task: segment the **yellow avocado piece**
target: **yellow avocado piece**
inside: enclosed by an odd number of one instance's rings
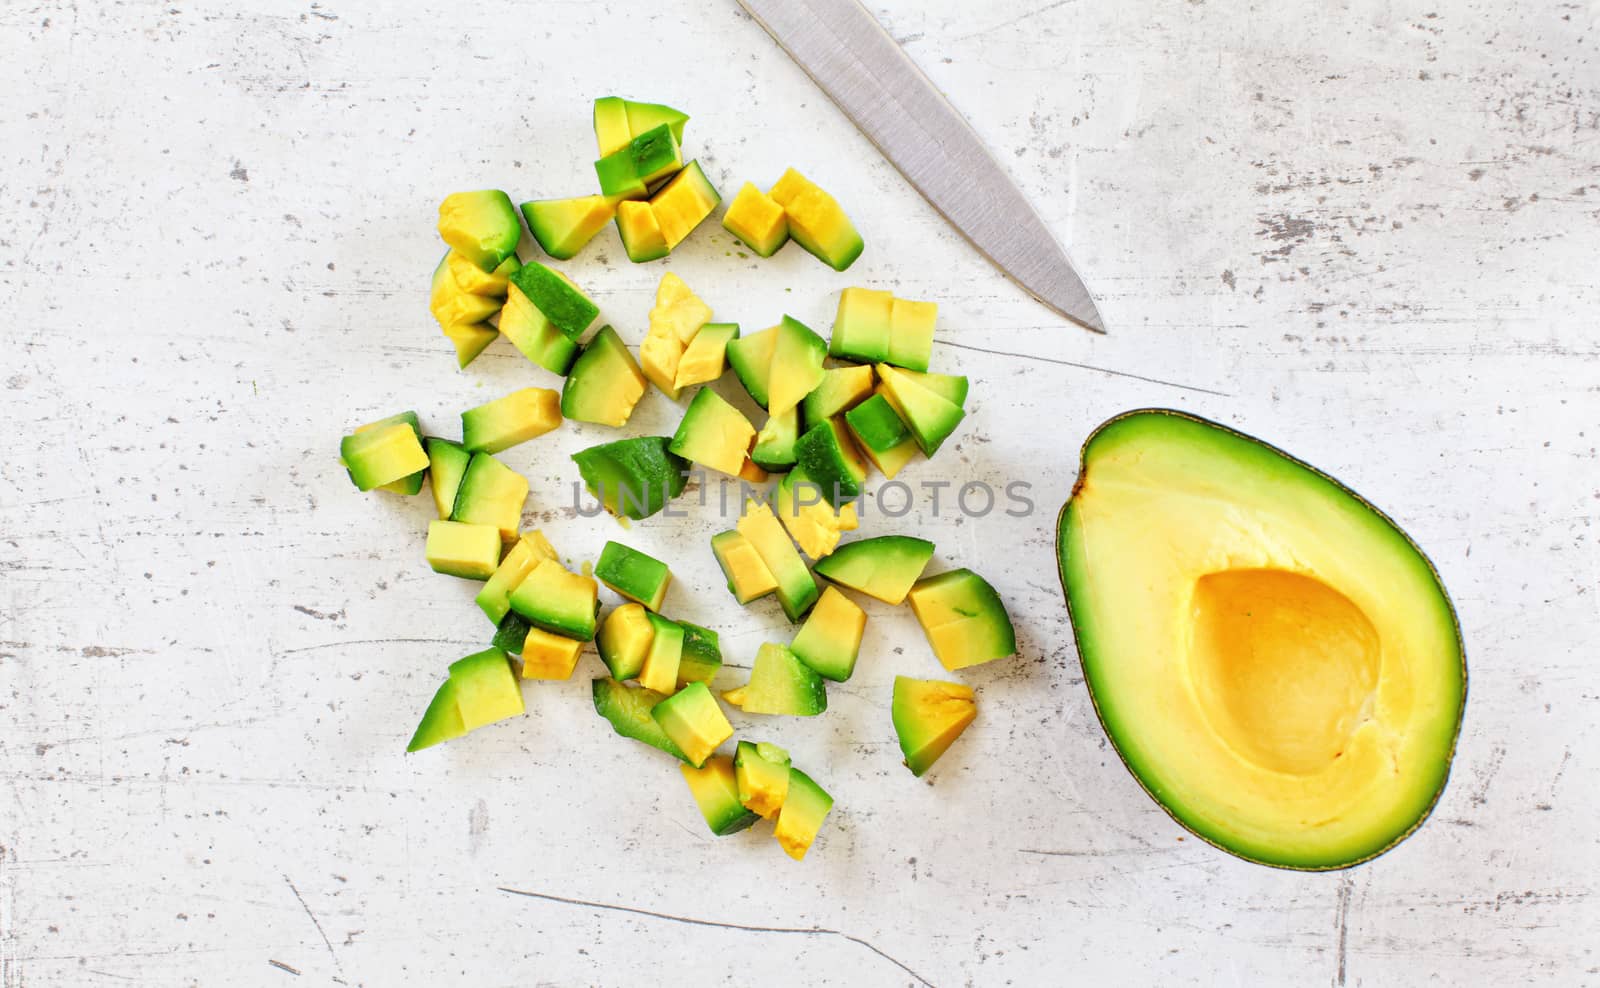
[[[676,383],[676,376],[686,347],[671,331],[663,334],[652,333],[643,340],[640,347],[640,366],[645,377],[672,400],[677,401],[681,392]]]
[[[722,696],[725,701],[734,706],[742,708],[744,701],[747,687],[742,686],[737,688],[723,692]]]
[[[676,374],[675,386],[680,389],[717,380],[727,369],[726,353],[728,341],[736,337],[738,327],[733,324],[704,324],[696,333],[682,354]]]
[[[759,256],[769,257],[787,241],[789,236],[787,217],[781,204],[763,192],[753,183],[747,181],[732,201],[723,218],[723,226]]]
[[[743,605],[775,591],[777,587],[777,580],[748,538],[738,531],[727,531],[714,536],[711,541],[714,555],[728,582],[729,588],[739,603]]]
[[[742,479],[757,484],[766,482],[769,478],[769,473],[750,459],[748,455],[737,476]]]
[[[820,489],[797,468],[785,476],[775,492],[773,510],[802,551],[813,560],[823,559],[837,548],[842,532],[855,529],[858,524],[857,513],[853,504],[848,502],[837,512],[820,493]]]
[[[572,675],[583,648],[582,642],[557,635],[538,628],[530,628],[523,646],[521,678],[541,680],[566,680]]]
[[[458,361],[458,368],[464,368],[470,363],[500,335],[498,329],[486,323],[458,324],[441,325],[442,334],[454,345]]]
[[[429,523],[425,548],[426,561],[435,572],[475,580],[487,580],[493,575],[500,561],[501,540],[499,530],[493,525],[472,524],[435,519]]]
[[[631,602],[619,606],[610,613],[600,629],[597,644],[600,655],[615,679],[622,681],[638,676],[649,652],[654,635],[654,628],[647,610],[641,603]]]
[[[515,257],[508,258],[491,272],[485,272],[463,254],[453,249],[446,254],[446,264],[451,276],[460,290],[470,294],[503,298],[508,290],[509,277],[520,265]]]
[[[720,201],[720,196],[707,179],[697,161],[691,161],[650,199],[650,203],[669,249],[674,249],[705,219],[713,212]]]
[[[649,314],[649,334],[673,335],[684,345],[689,344],[701,327],[712,320],[714,310],[691,291],[681,278],[671,272],[666,272],[658,287],[655,304]]]

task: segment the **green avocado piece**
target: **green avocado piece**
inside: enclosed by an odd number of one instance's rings
[[[561,392],[561,413],[567,419],[618,427],[625,424],[645,390],[645,379],[637,361],[614,329],[608,325],[602,327],[584,347],[572,366]]]
[[[1432,562],[1394,521],[1339,481],[1257,438],[1183,412],[1157,409],[1123,413],[1098,427],[1084,445],[1074,493],[1060,514],[1056,550],[1086,683],[1106,734],[1129,770],[1170,815],[1201,838],[1249,861],[1302,870],[1335,870],[1368,861],[1402,841],[1425,821],[1447,784],[1467,700],[1468,672],[1457,614]],[[1379,449],[1365,458],[1383,470]]]
[[[653,624],[649,621],[649,613],[643,605],[633,602],[618,607],[610,612],[600,628],[596,642],[599,655],[615,679],[623,681],[635,678],[640,674],[654,636]]]
[[[489,453],[480,452],[473,454],[459,484],[450,517],[451,521],[498,526],[503,541],[512,541],[518,536],[522,513],[530,485],[525,477],[506,466]]]
[[[471,455],[462,444],[441,438],[429,437],[423,441],[429,460],[429,472],[431,489],[437,512],[441,519],[448,519],[452,512],[461,480],[471,459]]]
[[[860,256],[864,248],[863,240],[842,208],[831,195],[791,167],[769,191],[769,196],[783,206],[792,238],[809,252],[837,271],[845,271]]]
[[[889,535],[860,540],[844,544],[816,564],[816,573],[837,584],[866,594],[884,602],[897,605],[903,602],[932,557],[935,548],[933,543],[916,537]]]
[[[533,569],[546,559],[529,536],[523,536],[511,547],[474,600],[492,623],[499,624],[510,609],[509,596]],[[520,654],[522,640],[518,639],[518,648],[506,650]]]
[[[628,119],[626,101],[619,97],[609,96],[595,99],[593,107],[593,124],[599,155],[603,158],[627,146],[632,137]]]
[[[454,193],[446,197],[439,206],[438,232],[447,245],[469,259],[485,272],[492,271],[515,254],[520,240],[521,226],[509,197],[499,189]]]
[[[672,452],[690,461],[732,476],[739,476],[757,433],[740,411],[710,387],[701,387],[690,403],[669,446]]]
[[[786,314],[779,325],[768,380],[767,407],[770,413],[779,413],[798,406],[805,397],[823,383],[827,343],[810,328]]]
[[[551,431],[560,425],[562,419],[559,409],[559,394],[551,389],[527,387],[461,412],[463,444],[468,451],[497,453]]]
[[[863,610],[836,588],[831,586],[825,589],[789,647],[796,657],[824,678],[836,682],[847,681],[851,676],[859,654],[867,618]]]
[[[808,428],[794,446],[798,470],[804,472],[807,478],[819,486],[825,498],[835,509],[861,495],[865,474],[857,468],[853,457],[847,456],[840,443],[840,436],[831,422],[825,419]]]
[[[548,320],[554,327],[570,340],[577,341],[598,315],[598,307],[568,279],[542,263],[530,261],[510,276],[510,284],[516,287]]]
[[[661,126],[668,127],[675,141],[681,145],[686,123],[691,118],[680,110],[661,104],[622,100],[630,135],[641,135]]]
[[[511,284],[500,314],[499,330],[528,360],[557,374],[564,375],[568,373],[579,350],[578,341],[559,330],[550,320],[516,285]]]
[[[555,561],[547,560],[535,566],[509,595],[510,608],[522,615],[534,626],[554,634],[581,641],[587,641],[596,637],[598,609],[597,586],[593,578],[570,572]]]
[[[964,684],[895,676],[891,710],[892,721],[907,766],[915,776],[921,777],[975,719],[976,707],[973,690]]]
[[[857,365],[825,369],[822,382],[801,401],[803,421],[808,429],[819,423],[853,408],[873,395],[874,387],[874,375],[871,366]]]
[[[365,427],[342,439],[340,446],[340,459],[354,484],[363,492],[378,488],[390,489],[402,493],[414,493],[420,490],[422,475],[427,469],[428,459],[416,427],[408,421],[387,421]]]
[[[682,628],[684,637],[678,670],[677,685],[679,689],[693,682],[703,682],[709,684],[721,667],[722,659],[719,644],[719,637],[716,632],[686,621],[678,620],[677,624]]]
[[[772,359],[776,349],[780,326],[773,326],[750,335],[738,337],[727,344],[726,353],[727,360],[744,388],[754,401],[763,408],[768,407],[768,387],[771,371]]]
[[[891,306],[889,353],[884,361],[917,372],[926,372],[929,364],[937,317],[937,303],[911,300],[896,297]]]
[[[687,462],[670,452],[668,437],[648,436],[616,441],[587,448],[573,455],[588,490],[613,513],[637,520],[651,516],[664,508],[667,501],[681,494],[686,482]]]
[[[713,755],[698,769],[686,764],[679,767],[707,824],[715,836],[725,836],[749,828],[759,817],[740,802],[733,758],[723,755]]]
[[[493,647],[457,660],[449,666],[449,678],[453,682],[456,702],[466,732],[525,712],[520,688],[512,671],[509,656],[502,650]]]
[[[436,519],[429,522],[425,546],[425,559],[436,573],[481,581],[487,580],[494,572],[500,560],[501,544],[500,532],[496,526]]]
[[[900,368],[897,373],[902,377],[945,399],[952,404],[964,407],[969,389],[968,377],[962,376],[918,371]]]
[[[946,669],[954,670],[1013,655],[1016,650],[1014,630],[1001,598],[989,583],[971,570],[960,569],[919,580],[910,590],[908,598],[936,656]]]
[[[962,408],[918,383],[901,370],[886,364],[879,364],[878,370],[883,389],[882,394],[909,428],[925,455],[931,457],[958,426],[965,414]]]
[[[656,705],[650,714],[684,754],[688,764],[701,767],[720,744],[732,737],[733,729],[715,698],[703,682],[693,682]]]
[[[461,737],[467,732],[455,698],[455,688],[452,680],[447,679],[437,690],[425,712],[406,748],[407,753],[415,752],[447,740]]]
[[[787,854],[795,860],[801,860],[813,842],[833,804],[833,798],[808,776],[797,768],[791,768],[788,790],[779,813],[775,836]]]
[[[652,715],[653,709],[665,699],[663,695],[641,687],[630,687],[612,678],[593,679],[592,692],[595,711],[608,721],[618,735],[645,743],[687,763],[687,757],[658,724]]]
[[[626,146],[595,161],[595,167],[602,194],[614,200],[647,198],[651,184],[676,172],[684,166],[679,146],[668,125],[661,125],[632,138]]]
[[[419,440],[425,443],[421,434],[418,417],[415,411],[407,411],[358,427],[354,432],[358,434],[397,424],[407,424],[413,429]],[[383,485],[377,489],[409,496],[419,494],[426,471],[418,471],[399,480]]]
[[[547,255],[558,260],[566,260],[575,256],[615,215],[615,204],[602,194],[577,197],[523,202],[520,208],[531,232]]]
[[[518,655],[522,653],[527,636],[532,627],[528,620],[508,609],[497,626],[491,645],[511,654]]]
[[[872,453],[884,453],[892,451],[909,441],[914,441],[908,429],[893,408],[881,394],[876,394],[844,414],[847,424],[864,448]]]
[[[685,634],[682,625],[649,611],[646,616],[651,628],[652,636],[638,677],[641,685],[665,694],[672,694],[676,690]]]
[[[644,553],[616,541],[607,541],[594,568],[594,576],[611,589],[624,597],[638,602],[653,611],[659,610],[671,579],[671,572],[666,564]]]
[[[775,415],[769,415],[767,422],[757,434],[755,444],[749,456],[756,465],[769,472],[784,472],[794,467],[797,461],[796,445],[799,435],[800,409],[797,407]]]
[[[827,710],[826,690],[821,676],[799,660],[789,648],[777,643],[765,643],[760,646],[754,662],[749,683],[745,688],[741,705],[745,713],[783,715],[814,716]]]
[[[830,338],[829,352],[831,356],[867,364],[884,362],[890,354],[890,332],[893,295],[889,291],[852,287],[842,291]]]
[[[767,504],[747,501],[741,518],[737,524],[737,531],[746,537],[777,582],[776,594],[786,617],[792,622],[798,622],[808,612],[821,593],[815,580],[782,524]]]
[[[791,762],[788,752],[775,744],[738,741],[734,758],[736,781],[739,798],[742,805],[764,818],[773,818],[780,809],[788,790]]]

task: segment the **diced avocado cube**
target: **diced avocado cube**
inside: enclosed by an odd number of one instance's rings
[[[703,325],[713,318],[713,310],[675,273],[668,271],[663,274],[658,284],[653,306],[649,314],[649,327],[652,334],[670,331],[685,344],[689,343]]]
[[[589,491],[612,513],[638,521],[659,512],[667,502],[681,493],[686,483],[687,462],[668,450],[669,438],[646,436],[606,443],[582,450],[572,456]]]
[[[646,615],[652,630],[651,642],[639,674],[639,681],[642,686],[663,694],[673,694],[677,689],[679,665],[681,661],[684,638],[683,628],[678,624],[651,611]]]
[[[799,660],[789,648],[777,643],[763,643],[758,650],[749,681],[744,688],[741,706],[745,713],[754,714],[813,716],[824,712],[828,705],[823,679],[813,670]]]
[[[413,426],[405,422],[394,423],[352,434],[341,441],[340,458],[357,488],[363,492],[404,481],[409,491],[412,476],[428,469],[428,457]]]
[[[613,199],[642,199],[647,196],[650,185],[673,174],[683,167],[679,145],[668,125],[662,125],[632,137],[626,146],[597,160],[595,166],[602,194]]]
[[[561,394],[561,412],[566,418],[616,427],[625,425],[646,389],[645,378],[638,364],[615,330],[609,325],[603,327],[584,347],[569,373]]]
[[[693,682],[703,682],[709,684],[721,667],[722,660],[717,633],[707,628],[679,619],[678,624],[682,627],[684,635],[682,652],[678,668],[677,687],[681,688]]]
[[[674,334],[656,332],[652,330],[641,343],[640,358],[642,372],[649,381],[654,384],[672,401],[677,401],[681,392],[675,383],[680,364],[687,348]]]
[[[582,642],[595,638],[598,611],[597,584],[593,578],[570,572],[556,561],[545,561],[536,566],[510,594],[509,601],[511,608],[527,619],[535,627]]]
[[[748,336],[743,336],[729,343],[726,350],[728,362],[734,370],[742,385],[754,401],[763,408],[768,408],[769,388],[773,357],[776,350],[780,326],[773,326]]]
[[[884,396],[910,430],[924,454],[931,457],[958,426],[965,414],[962,408],[919,384],[898,369],[886,364],[879,364],[878,370]]]
[[[442,328],[457,325],[479,324],[494,315],[502,306],[499,297],[471,293],[464,290],[450,271],[450,261],[455,252],[451,251],[444,256],[436,267],[430,283],[429,309]]]
[[[467,732],[455,696],[455,686],[452,680],[446,679],[436,692],[419,723],[406,749],[407,753],[415,752],[447,740],[461,737]]]
[[[429,522],[425,551],[426,561],[435,572],[475,580],[487,580],[495,571],[500,559],[501,542],[499,529],[493,525],[471,524],[437,519]]]
[[[711,542],[714,555],[727,580],[728,589],[742,606],[777,590],[777,580],[750,541],[741,532],[729,530],[713,536]]]
[[[538,262],[529,262],[510,276],[510,284],[518,289],[547,319],[559,331],[570,340],[577,341],[598,315],[598,307],[565,275]]]
[[[710,388],[703,387],[696,394],[685,413],[669,447],[674,454],[712,469],[736,476],[742,469],[757,432],[741,412]]]
[[[818,423],[846,412],[870,397],[874,391],[875,379],[871,366],[858,365],[826,369],[821,383],[801,401],[803,420],[808,429]]]
[[[675,389],[713,382],[719,378],[727,368],[726,352],[727,344],[739,337],[739,325],[734,323],[708,323],[700,327],[678,362],[673,383]]]
[[[723,226],[760,257],[771,257],[789,238],[788,220],[782,206],[750,182],[746,182],[732,201],[723,218]]]
[[[889,291],[853,287],[842,290],[830,340],[829,355],[869,364],[885,361],[890,353],[891,317],[894,297]]]
[[[688,764],[701,768],[718,746],[733,736],[733,729],[714,697],[704,683],[695,682],[655,705],[650,712],[655,721],[683,753]]]
[[[674,249],[702,222],[713,212],[720,201],[720,195],[705,176],[698,161],[691,161],[650,198],[650,206],[669,249]]]
[[[786,314],[779,325],[768,380],[766,407],[770,413],[779,413],[798,406],[804,397],[823,382],[826,343],[808,327]]]
[[[495,298],[503,298],[507,291],[509,275],[520,267],[520,262],[514,254],[508,257],[497,267],[491,271],[485,271],[465,255],[452,249],[445,255],[445,265],[460,291],[470,294]]]
[[[636,678],[642,669],[654,636],[654,627],[649,618],[649,612],[639,603],[627,603],[612,610],[601,627],[597,640],[597,649],[613,678],[620,681]]]
[[[916,454],[919,448],[910,432],[883,395],[877,393],[845,414],[845,421],[860,450],[888,479],[892,479]]]
[[[511,654],[520,654],[527,637],[532,627],[524,618],[509,609],[497,626],[496,631],[491,641],[491,645]]]
[[[574,670],[583,648],[583,642],[548,632],[532,626],[527,633],[521,653],[521,679],[559,681],[569,679]]]
[[[579,348],[576,340],[565,335],[521,291],[516,285],[512,284],[500,316],[499,331],[530,361],[557,374],[567,375]]]
[[[644,553],[616,541],[607,541],[594,568],[594,576],[618,594],[642,604],[651,610],[658,613],[671,580],[671,572],[666,564]]]
[[[971,570],[963,568],[920,580],[911,589],[908,596],[913,610],[937,658],[947,670],[955,670],[1009,656],[1016,652],[1014,628],[999,595],[989,583]]]
[[[795,656],[825,679],[841,683],[849,679],[858,657],[866,621],[866,613],[836,588],[827,587],[789,647]]]
[[[893,689],[892,720],[907,767],[918,777],[922,776],[976,718],[975,691],[963,684],[896,676]]]
[[[509,197],[499,189],[455,193],[446,197],[439,206],[438,232],[445,243],[462,254],[484,271],[492,271],[515,253],[520,239],[521,225]]]
[[[520,527],[522,511],[529,489],[527,478],[509,468],[488,453],[473,453],[459,485],[450,520],[461,522],[498,526],[503,541],[509,542],[516,538]]]
[[[408,424],[416,434],[419,441],[423,441],[416,411],[406,411],[357,427],[354,431],[355,435],[373,431],[397,424]],[[417,471],[399,480],[383,485],[378,489],[410,496],[419,493],[427,471]]]
[[[525,712],[523,698],[511,668],[509,656],[500,649],[492,647],[458,660],[449,666],[449,678],[454,684],[455,698],[466,732]]]
[[[558,260],[566,260],[576,256],[605,224],[613,220],[616,210],[615,204],[604,195],[590,195],[580,197],[531,201],[521,204],[521,210],[530,230],[546,254]]]
[[[969,379],[963,376],[918,371],[900,368],[898,372],[900,376],[936,394],[955,405],[964,407],[969,390]]]
[[[786,750],[774,744],[738,741],[734,758],[735,774],[739,800],[744,807],[764,818],[771,819],[779,812],[788,790],[791,760]]]
[[[826,559],[818,562],[816,572],[837,584],[863,593],[889,604],[897,605],[903,602],[934,553],[934,543],[922,539],[906,536],[889,535],[860,540],[840,546]]]
[[[791,768],[789,786],[775,829],[774,835],[786,853],[795,860],[802,860],[812,844],[833,804],[833,798],[798,768]]]
[[[463,444],[469,451],[496,453],[551,431],[561,425],[560,393],[550,389],[530,387],[517,390],[503,397],[464,411],[461,415]]]
[[[802,467],[798,466],[782,477],[772,496],[773,511],[804,554],[818,561],[834,551],[843,532],[854,530],[859,524],[854,502],[845,502],[836,510],[828,501],[824,485],[812,479]]]
[[[797,462],[796,445],[799,435],[800,409],[796,407],[778,414],[769,414],[768,420],[757,434],[756,442],[750,453],[753,462],[764,470],[779,472],[789,470]]]
[[[535,567],[545,561],[555,559],[554,553],[545,551],[549,545],[538,532],[522,535],[507,553],[477,596],[476,602],[493,624],[499,624],[510,610],[509,596]],[[519,649],[506,649],[515,652]]]
[[[625,201],[617,205],[616,224],[628,258],[635,263],[644,263],[665,257],[671,251],[666,238],[653,210],[648,202]]]
[[[783,527],[768,505],[749,501],[736,529],[748,539],[777,581],[776,593],[785,614],[791,622],[798,622],[815,602],[820,592],[815,581]]]
[[[843,428],[830,419],[823,419],[808,428],[795,443],[796,471],[804,471],[807,478],[820,486],[824,497],[835,507],[860,496],[866,473],[853,441]]]
[[[635,136],[646,133],[660,126],[667,126],[671,132],[674,139],[681,145],[686,123],[691,117],[681,111],[666,105],[628,100],[622,100],[631,136]]]
[[[937,317],[937,304],[933,302],[908,300],[896,297],[891,306],[889,353],[885,359],[887,363],[924,373],[928,368]]]
[[[593,123],[597,144],[598,154],[603,158],[626,147],[632,136],[628,118],[626,101],[619,97],[610,96],[595,99],[593,109]]]
[[[653,709],[667,697],[644,688],[630,687],[614,679],[605,678],[593,680],[592,693],[594,706],[597,713],[608,721],[617,734],[650,745],[687,763],[687,758],[651,715]]]
[[[846,214],[832,196],[791,168],[781,178],[767,194],[783,207],[787,217],[790,234],[804,249],[838,271],[845,271],[863,252],[863,241]]]
[[[733,758],[722,755],[713,755],[699,769],[684,764],[679,766],[705,821],[715,836],[725,836],[748,828],[759,818],[757,814],[745,808],[740,801]]]
[[[465,368],[493,342],[499,335],[498,329],[485,323],[474,324],[453,324],[441,326],[441,332],[454,346],[458,361],[458,368]]]

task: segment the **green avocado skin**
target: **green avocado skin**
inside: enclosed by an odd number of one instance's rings
[[[655,436],[621,440],[584,449],[572,456],[588,489],[612,512],[636,520],[650,517],[663,509],[668,501],[681,493],[686,483],[687,461],[669,451],[669,437]]]

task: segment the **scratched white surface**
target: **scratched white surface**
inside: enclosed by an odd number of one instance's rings
[[[1596,557],[1600,391],[1600,25],[1593,4],[1500,5],[1464,0],[1314,4],[894,2],[876,11],[1003,157],[1099,294],[1111,335],[1097,339],[1053,321],[954,237],[730,0],[617,3],[11,3],[0,15],[0,733],[0,985],[41,985],[1232,984],[1600,984]],[[424,309],[436,199],[453,189],[499,185],[518,199],[589,192],[589,98],[611,91],[672,102],[693,112],[688,141],[724,194],[798,163],[846,202],[870,243],[857,267],[837,276],[792,247],[768,263],[735,256],[721,231],[704,228],[670,262],[725,317],[759,328],[786,311],[825,328],[839,287],[864,282],[943,304],[937,365],[973,376],[973,413],[951,449],[911,478],[1030,480],[1039,510],[1028,518],[868,520],[867,533],[915,529],[996,582],[1017,621],[1021,655],[961,675],[980,690],[981,719],[923,782],[900,768],[886,709],[892,675],[938,671],[907,613],[872,607],[866,656],[823,718],[740,720],[743,735],[780,741],[837,796],[837,809],[808,861],[791,864],[764,830],[718,841],[707,834],[671,762],[613,736],[587,703],[592,654],[570,683],[527,686],[529,716],[415,756],[400,751],[446,664],[487,637],[468,585],[429,573],[420,555],[429,500],[356,495],[333,460],[342,430],[404,407],[447,434],[460,408],[549,377],[501,343],[461,374]],[[1387,857],[1346,874],[1300,875],[1246,865],[1190,839],[1142,794],[1106,746],[1082,685],[1055,578],[1051,534],[1082,437],[1109,414],[1148,403],[1183,407],[1264,436],[1338,475],[1403,521],[1438,564],[1465,626],[1473,687],[1453,780],[1429,825]],[[670,611],[719,629],[735,664],[784,626],[771,605],[740,611],[722,589],[705,539],[724,523],[691,503],[688,520],[651,519],[626,538],[674,562]],[[534,482],[531,516],[574,563],[592,557],[615,524],[570,518],[571,451],[609,434],[570,426],[505,455]],[[635,343],[663,265],[628,265],[610,229],[569,269]],[[678,413],[654,394],[634,420],[643,430],[671,430]]]

